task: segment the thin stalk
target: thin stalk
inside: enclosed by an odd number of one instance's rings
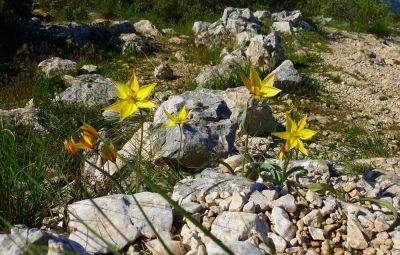
[[[140,133],[140,140],[138,154],[138,159],[137,163],[138,163],[137,169],[138,174],[136,174],[136,192],[140,192],[141,188],[141,178],[142,174],[141,170],[142,162],[142,150],[143,146],[144,130],[144,124],[143,113],[141,109],[139,109],[140,117],[141,132]]]
[[[287,171],[288,166],[293,154],[293,150],[289,150],[291,151],[287,154],[289,156],[285,157],[285,159],[284,164],[282,170],[282,176],[285,176]]]
[[[180,134],[180,142],[178,154],[178,164],[180,160],[181,151],[182,151],[183,135],[183,131],[182,126],[183,125],[179,124]]]

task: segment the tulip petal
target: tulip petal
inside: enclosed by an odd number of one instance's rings
[[[262,87],[260,92],[264,98],[273,97],[277,95],[277,94],[281,92],[281,90],[274,87],[270,87],[268,86],[266,87]]]
[[[267,87],[265,86],[271,87],[273,86],[275,78],[275,72],[271,73],[265,78],[264,79],[261,83],[262,87]]]
[[[186,119],[186,106],[184,105],[180,110],[177,115],[177,119],[180,121],[182,121]]]
[[[251,93],[253,93],[253,90],[251,82],[243,73],[240,73],[240,75],[241,79],[246,87],[249,91]]]
[[[176,118],[171,114],[164,108],[164,110],[163,108],[164,112],[168,119],[169,119],[174,122],[176,121]]]
[[[142,108],[155,108],[156,106],[156,104],[151,101],[147,100],[144,100],[140,101],[136,103],[137,107]]]
[[[124,101],[119,101],[104,108],[102,109],[106,110],[110,110],[119,111],[127,104],[127,101],[123,100]]]
[[[300,140],[298,140],[298,146],[297,146],[300,152],[306,156],[308,156],[308,153],[304,146],[303,142]]]
[[[307,117],[307,115],[304,115],[302,119],[300,119],[300,121],[298,123],[298,131],[300,131],[304,129],[306,123]]]
[[[300,131],[299,134],[300,139],[304,140],[308,140],[309,139],[317,133],[317,131],[315,131],[308,129],[304,129]]]
[[[291,137],[287,140],[287,144],[288,150],[291,150],[297,146],[298,144],[299,139],[298,139],[295,137]]]
[[[129,87],[125,84],[121,82],[115,81],[112,82],[116,85],[116,92],[117,96],[121,99],[125,99],[129,96],[130,92],[130,91]]]
[[[290,134],[287,132],[272,132],[271,134],[285,140],[288,140],[290,138]]]
[[[162,127],[165,128],[170,128],[176,125],[176,122],[172,121],[168,123],[163,125]]]
[[[250,68],[250,79],[251,83],[254,88],[258,88],[258,90],[261,86],[261,81],[259,76],[257,72],[254,68]]]
[[[286,131],[292,133],[296,133],[297,129],[297,124],[289,117],[291,116],[287,116],[286,121]]]
[[[130,87],[132,91],[136,94],[138,93],[139,89],[139,83],[136,75],[134,71],[133,72],[131,78],[129,82],[130,82]]]
[[[138,101],[142,101],[144,99],[148,97],[154,88],[156,84],[157,83],[155,83],[151,84],[145,85],[140,88],[137,93],[137,97]]]
[[[120,122],[122,121],[134,113],[138,108],[139,107],[135,104],[126,104],[120,111]]]

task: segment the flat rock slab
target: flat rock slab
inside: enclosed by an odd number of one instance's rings
[[[184,178],[175,185],[172,197],[175,201],[179,201],[188,197],[192,195],[196,196],[203,192],[209,192],[207,193],[218,192],[220,193],[225,192],[230,192],[228,193],[239,192],[249,193],[252,191],[262,189],[261,184],[251,181],[246,178],[224,173],[218,173],[215,169],[209,168],[204,170],[203,170],[199,176],[195,178],[189,177]]]
[[[87,253],[107,253],[111,252],[113,246],[118,251],[141,236],[149,238],[156,237],[137,206],[132,195],[117,194],[108,196],[96,198],[91,200],[85,200],[73,203],[68,208],[70,220],[68,227],[72,230],[69,239],[80,244]],[[157,230],[158,231],[171,231],[173,218],[171,206],[158,194],[149,192],[135,193],[136,198],[147,216]]]

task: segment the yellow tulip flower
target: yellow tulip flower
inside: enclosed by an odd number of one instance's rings
[[[64,146],[67,151],[71,156],[75,157],[77,153],[76,146],[76,144],[73,138],[71,136],[70,140],[64,140]]]
[[[80,149],[86,149],[90,150],[93,149],[93,145],[91,137],[87,136],[86,135],[82,133],[82,138],[79,142],[75,144],[75,148]]]
[[[98,136],[99,138],[99,134],[97,130],[93,127],[87,123],[84,123],[82,127],[81,128],[83,132],[83,136],[89,137],[93,139],[97,138]]]
[[[105,160],[109,160],[113,162],[115,162],[116,161],[117,153],[115,146],[114,147],[113,143],[109,143],[102,148],[100,153],[101,157]]]
[[[104,108],[106,110],[114,110],[120,112],[120,121],[122,121],[131,115],[137,110],[143,108],[152,108],[156,107],[156,104],[146,99],[150,94],[155,87],[156,83],[145,85],[140,88],[139,83],[135,73],[133,73],[129,83],[125,84],[121,82],[114,82],[117,88],[116,94],[121,100],[111,105]]]
[[[275,77],[275,73],[273,73],[269,74],[262,82],[257,72],[254,68],[250,67],[250,77],[248,78],[242,73],[241,72],[240,76],[244,84],[251,94],[253,95],[254,99],[266,98],[273,97],[279,93],[281,92],[281,90],[274,87],[273,86],[274,81]]]
[[[186,106],[183,106],[178,113],[176,117],[175,117],[164,108],[164,112],[168,118],[168,119],[172,121],[162,126],[165,128],[169,128],[172,127],[176,125],[180,125],[188,122],[189,121],[188,118],[192,111],[191,109],[188,113],[186,110]]]
[[[306,123],[307,115],[305,115],[296,125],[296,122],[291,119],[289,115],[287,115],[286,118],[286,132],[272,132],[272,135],[276,136],[282,139],[286,140],[286,147],[289,151],[293,149],[293,148],[297,148],[300,152],[307,156],[308,156],[308,153],[304,146],[302,140],[306,140],[309,139],[317,133],[318,132],[308,129],[304,128]]]

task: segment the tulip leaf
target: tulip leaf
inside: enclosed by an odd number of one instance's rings
[[[395,225],[398,221],[398,212],[396,208],[389,202],[381,199],[366,197],[362,197],[360,198],[355,201],[362,202],[371,202],[377,204],[378,206],[383,207],[391,211],[394,216],[394,220],[392,224],[391,223],[391,227],[395,226]]]
[[[343,202],[347,202],[347,201],[344,194],[340,191],[335,189],[334,187],[329,184],[325,183],[313,183],[311,184],[305,185],[306,188],[313,191],[318,192],[329,192],[333,194],[336,198]]]

